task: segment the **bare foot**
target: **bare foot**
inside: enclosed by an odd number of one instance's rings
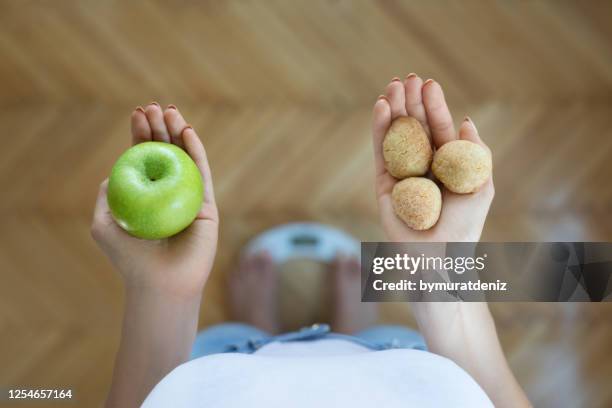
[[[277,297],[278,281],[276,267],[268,253],[260,253],[243,257],[240,264],[230,277],[229,282],[229,296],[232,316],[233,320],[246,323],[272,334],[279,333],[279,324],[277,304]]]
[[[377,322],[377,303],[361,303],[361,294],[360,265],[358,258],[349,258],[339,254],[330,266],[330,270],[332,282],[332,313],[331,324],[334,331],[340,333],[351,334],[371,326]]]

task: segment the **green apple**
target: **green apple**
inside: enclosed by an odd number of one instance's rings
[[[137,237],[151,240],[166,238],[176,234],[191,224],[201,208],[203,197],[203,185],[201,175],[196,165],[186,152],[173,144],[158,142],[146,142],[135,145],[122,154],[113,166],[109,180],[107,200],[113,216],[117,223],[130,234]]]

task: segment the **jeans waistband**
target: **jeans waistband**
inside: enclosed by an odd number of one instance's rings
[[[379,345],[354,336],[336,333],[332,333],[328,324],[314,324],[311,326],[303,328],[298,331],[290,332],[275,336],[251,339],[244,343],[229,346],[227,352],[233,352],[252,353],[264,346],[270,343],[275,342],[310,341],[322,339],[339,339],[349,341],[372,350],[382,350],[394,347],[391,345]]]

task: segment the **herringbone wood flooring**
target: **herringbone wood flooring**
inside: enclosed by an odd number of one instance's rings
[[[128,2],[0,0],[0,122],[3,134],[0,155],[0,387],[73,387],[77,406],[87,407],[100,405],[108,386],[119,333],[122,299],[121,282],[89,237],[88,225],[97,186],[128,142],[128,117],[134,106],[153,100],[178,105],[200,133],[209,151],[222,218],[221,244],[213,277],[207,288],[200,322],[202,326],[227,319],[222,280],[242,245],[251,235],[281,221],[318,220],[343,227],[363,240],[381,239],[373,196],[369,126],[370,106],[390,77],[414,71],[442,82],[457,120],[469,112],[493,150],[497,195],[483,240],[612,240],[612,161],[612,2],[361,1],[132,1]],[[606,305],[498,304],[492,306],[510,362],[537,407],[606,407],[612,405],[611,308]],[[406,306],[384,306],[383,321],[411,323]]]

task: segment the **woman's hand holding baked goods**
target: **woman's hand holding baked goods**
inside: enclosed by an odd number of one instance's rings
[[[432,80],[423,81],[416,74],[411,74],[403,81],[394,78],[375,104],[373,115],[373,139],[376,174],[375,186],[382,224],[389,240],[397,242],[475,242],[479,240],[494,194],[491,153],[479,136],[476,128],[470,119],[465,118],[457,134],[440,85]],[[496,335],[495,325],[485,302],[412,302],[411,308],[429,351],[449,359],[467,371],[487,393],[495,406],[530,407],[529,402],[510,370]],[[428,169],[440,182],[440,186],[430,179]],[[435,246],[427,249],[436,251]]]
[[[409,74],[404,81],[394,78],[386,87],[385,94],[380,96],[374,107],[372,126],[376,173],[376,192],[382,224],[389,240],[400,242],[428,241],[435,242],[478,241],[494,194],[494,188],[491,173],[491,152],[480,138],[473,122],[468,117],[463,121],[457,134],[440,85],[432,80],[424,81],[415,74]],[[434,183],[430,183],[422,173],[424,163],[432,163],[432,153],[423,143],[418,133],[426,134],[436,150],[433,160],[432,169],[437,178],[444,183],[441,194]],[[403,132],[406,146],[399,145],[395,131]],[[417,120],[411,121],[404,119],[394,122],[397,118],[409,116]],[[406,179],[400,181],[391,175],[388,169],[397,177]],[[459,140],[468,142],[450,143]],[[389,131],[388,141],[384,139]]]

